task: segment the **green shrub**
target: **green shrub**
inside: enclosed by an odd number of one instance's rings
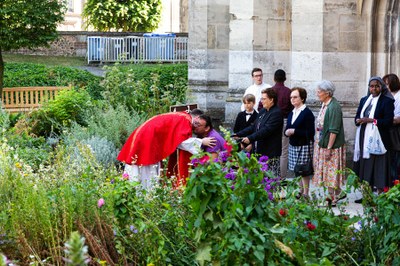
[[[64,90],[59,93],[55,99],[48,102],[41,108],[33,111],[29,114],[24,119],[19,121],[20,125],[26,123],[28,132],[37,136],[43,136],[47,137],[53,135],[59,135],[65,127],[70,127],[74,121],[75,122],[81,125],[86,125],[86,112],[93,106],[89,95],[86,91]]]
[[[99,197],[108,187],[104,185],[107,177],[116,175],[113,169],[106,170],[98,165],[89,149],[84,145],[79,145],[80,151],[80,157],[76,159],[70,149],[65,149],[60,146],[51,166],[44,166],[35,172],[23,161],[11,153],[12,149],[3,141],[0,153],[0,203],[0,234],[3,242],[0,246],[3,251],[7,251],[7,257],[19,261],[21,265],[26,265],[30,262],[35,265],[44,263],[54,265],[62,265],[62,247],[73,231],[80,230],[87,238],[93,252],[99,251],[99,246],[102,253],[107,253],[107,245],[101,246],[100,241],[106,243],[113,243],[111,229],[111,236],[100,228],[111,223],[111,218],[107,218],[106,212],[99,216],[97,201]],[[92,229],[96,225],[96,230]]]
[[[94,136],[106,139],[114,144],[117,149],[120,149],[134,129],[135,129],[147,119],[147,115],[140,115],[135,112],[129,112],[127,108],[123,105],[118,106],[115,108],[106,104],[103,106],[95,106],[91,111],[87,118],[87,126],[82,126],[76,123],[73,124],[68,134],[65,134],[63,138],[66,144],[73,143],[77,140],[79,141],[83,141]]]
[[[40,165],[48,165],[52,156],[52,146],[48,143],[44,137],[40,137],[30,136],[23,132],[16,133],[16,129],[11,129],[7,134],[8,141],[8,145],[14,148],[10,153],[14,154],[19,158],[24,161],[35,171],[39,169]]]
[[[111,203],[115,220],[116,244],[118,252],[124,256],[129,264],[142,265],[196,265],[195,260],[195,249],[193,241],[193,232],[188,228],[189,224],[188,218],[191,214],[190,208],[182,203],[181,193],[177,190],[171,190],[172,186],[158,186],[151,191],[141,191],[139,183],[131,182],[122,177],[113,180],[113,190],[109,192],[111,194],[105,195],[105,201]]]
[[[86,89],[93,99],[101,99],[101,92],[102,88],[98,85],[103,78],[94,75],[87,71],[69,67],[48,67],[42,64],[20,63],[5,63],[4,82],[4,87],[13,87],[36,86],[67,86],[72,85],[72,86]]]
[[[90,259],[89,259],[87,254],[88,250],[88,248],[85,244],[85,238],[80,236],[79,232],[75,231],[73,232],[72,232],[69,240],[65,244],[65,251],[66,258],[64,259],[66,263],[66,265],[79,266],[86,265],[89,263]]]
[[[361,218],[357,217],[350,218],[348,214],[335,215],[331,208],[319,208],[317,201],[298,200],[294,197],[298,192],[298,180],[289,183],[286,188],[287,192],[285,201],[281,199],[279,181],[268,169],[268,160],[266,156],[258,158],[242,152],[236,152],[236,144],[231,143],[227,153],[221,153],[218,162],[211,161],[201,153],[191,161],[195,165],[185,191],[186,202],[192,207],[195,214],[190,224],[196,233],[197,259],[200,263],[210,263],[220,265],[348,265],[353,263],[352,258],[348,256],[346,252],[350,254],[360,251],[353,243],[351,238],[355,236],[353,225]]]
[[[118,64],[107,68],[108,71],[105,78],[101,84],[104,88],[103,96],[114,108],[119,105],[123,104],[127,106],[130,110],[134,110],[140,114],[146,114],[150,116],[169,111],[169,106],[179,103],[183,103],[186,101],[187,81],[187,65],[169,65],[169,67],[144,67],[137,69],[134,67],[120,67]]]

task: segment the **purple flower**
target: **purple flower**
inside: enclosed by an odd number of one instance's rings
[[[269,158],[267,157],[269,156],[262,156],[259,158],[259,162],[262,163],[267,162]]]
[[[268,171],[269,167],[268,168],[268,164],[264,163],[266,164],[262,164],[261,170],[264,171]]]
[[[233,185],[230,187],[233,191],[235,188],[235,186]]]
[[[191,162],[194,166],[197,166],[198,162],[199,164],[199,159],[197,158],[193,158]]]
[[[136,229],[134,225],[130,225],[130,229],[133,233],[137,234],[135,233],[138,233],[138,230]]]
[[[251,180],[249,178],[246,183],[249,184],[251,184]]]
[[[214,163],[218,163],[219,162],[219,158],[217,157],[218,158],[214,158],[213,161]]]
[[[225,176],[226,179],[235,180],[236,176],[235,172],[231,169]]]
[[[246,153],[247,158],[250,158],[251,156],[251,154],[247,152]]]
[[[111,179],[110,183],[113,184],[115,183],[115,179]]]
[[[228,152],[224,151],[222,152],[220,152],[219,157],[220,157],[222,162],[226,162],[228,160],[229,156]]]
[[[248,168],[244,168],[243,171],[245,174],[249,173],[249,172]]]
[[[354,241],[357,239],[354,237],[352,237],[351,240]]]
[[[268,196],[269,200],[273,200],[274,198],[272,192],[268,192]]]

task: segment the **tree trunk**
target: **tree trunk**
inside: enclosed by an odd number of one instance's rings
[[[2,50],[0,46],[0,101],[2,100],[3,92],[3,85],[4,83],[3,84],[4,76],[4,63],[2,55]]]

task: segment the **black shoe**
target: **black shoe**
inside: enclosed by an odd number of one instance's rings
[[[355,203],[360,204],[362,203],[363,199],[361,198],[356,200],[355,199]]]

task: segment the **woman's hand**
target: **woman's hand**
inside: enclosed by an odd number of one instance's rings
[[[246,144],[250,144],[250,140],[246,137],[242,139],[242,143]]]
[[[324,154],[325,152],[325,160],[330,160],[331,156],[332,149],[325,149]]]
[[[250,153],[252,149],[252,144],[250,144],[245,147],[244,146],[242,143],[241,146],[242,150],[246,150],[245,151]]]
[[[288,136],[288,137],[293,135],[295,131],[295,129],[293,128],[289,128],[291,129],[287,129],[285,132],[285,135]]]
[[[373,123],[374,121],[374,119],[373,118],[363,117],[364,118],[360,118],[356,119],[356,123],[359,124],[369,123]]]
[[[213,147],[215,146],[217,141],[216,140],[214,137],[206,137],[202,139],[202,145],[208,147]]]

